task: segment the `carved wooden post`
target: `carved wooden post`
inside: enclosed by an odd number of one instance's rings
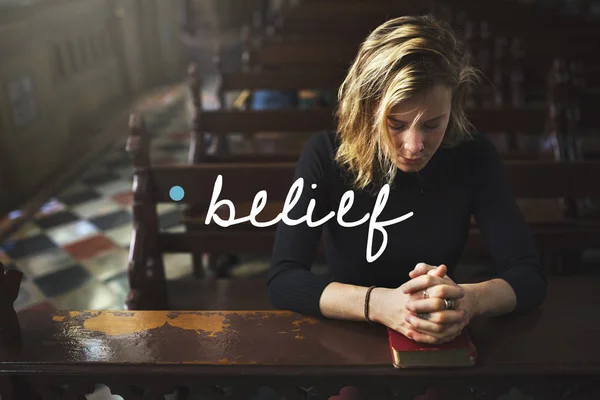
[[[581,63],[575,60],[571,60],[568,64],[567,71],[568,76],[566,92],[567,98],[567,119],[568,129],[567,134],[569,146],[571,151],[570,156],[572,160],[579,160],[583,159],[583,154],[580,147],[581,131],[581,120],[580,97],[581,90],[584,86],[584,78]]]
[[[257,47],[261,47],[264,40],[264,22],[263,17],[261,11],[257,11],[252,15],[251,30],[251,36],[252,44]]]
[[[14,344],[20,340],[20,326],[14,306],[14,303],[18,296],[23,273],[13,269],[6,270],[3,264],[0,261],[0,328],[2,341],[2,345],[6,347]]]
[[[572,153],[570,141],[568,137],[569,133],[569,123],[567,115],[568,111],[568,83],[569,77],[566,63],[564,59],[556,58],[553,61],[548,78],[548,126],[551,137],[555,144],[554,156],[557,160],[572,161]],[[568,217],[574,217],[578,215],[576,199],[560,198],[559,201],[564,214]]]
[[[5,359],[9,356],[11,350],[20,348],[21,344],[21,329],[17,314],[14,308],[14,303],[18,296],[23,273],[12,269],[6,270],[1,261],[0,264],[0,333],[2,342],[0,350],[0,358]],[[0,378],[0,398],[4,400],[9,400],[18,399],[15,392],[15,379],[3,374]]]
[[[193,117],[192,130],[190,134],[190,143],[188,157],[188,164],[194,164],[198,163],[204,159],[206,146],[204,138],[204,133],[202,128],[201,113],[202,108],[201,89],[201,82],[196,64],[192,63],[188,69],[188,84],[191,96],[193,107]]]
[[[455,14],[454,17],[454,23],[456,27],[459,40],[463,41],[466,56],[472,64],[476,62],[477,50],[476,44],[474,38],[474,32],[473,23],[468,20],[466,14],[462,11]],[[480,95],[479,92],[483,89],[481,88],[469,87],[466,97],[466,106],[469,108],[473,108],[477,106]]]
[[[549,112],[548,121],[549,131],[555,144],[555,158],[559,160],[572,160],[571,156],[572,152],[569,148],[570,144],[568,138],[569,123],[567,119],[568,93],[568,74],[567,65],[564,59],[556,58],[553,62],[548,79],[548,108]],[[564,214],[568,217],[578,217],[578,200],[566,197],[559,199],[559,203]],[[567,264],[575,264],[573,254],[559,254],[555,256],[554,273],[561,274],[568,268]]]
[[[571,60],[568,66],[568,72],[569,78],[567,81],[567,87],[566,91],[568,96],[567,133],[566,131],[567,141],[571,150],[570,154],[571,160],[584,160],[584,154],[582,148],[582,141],[584,135],[581,118],[581,101],[582,91],[585,87],[585,78],[583,70],[583,66],[580,60]],[[582,218],[587,216],[594,211],[594,206],[591,198],[575,199],[576,209],[576,216]]]
[[[548,80],[548,91],[547,98],[550,116],[551,135],[554,137],[556,145],[555,150],[555,158],[558,160],[568,160],[569,151],[565,137],[565,131],[567,130],[565,109],[567,100],[567,93],[566,93],[568,77],[566,63],[564,59],[559,58],[555,58],[550,69]]]
[[[580,130],[577,85],[578,81],[577,70],[575,66],[575,77],[573,73],[573,67],[568,60],[557,58],[554,62],[549,85],[549,96],[555,107],[556,134],[560,147],[560,160],[575,161],[583,159],[578,147],[578,139],[580,135]],[[588,199],[572,198],[567,197],[559,199],[565,216],[573,218],[584,218],[591,205]],[[578,251],[569,251],[560,253],[556,258],[558,265],[557,272],[564,275],[576,273],[581,260],[582,252]]]
[[[166,309],[168,304],[166,284],[162,254],[160,253],[158,237],[159,225],[156,209],[156,205],[151,196],[150,189],[152,174],[149,150],[149,136],[139,115],[131,114],[129,123],[130,133],[127,144],[127,150],[133,162],[134,170],[133,197],[133,229],[129,257],[128,274],[130,286],[130,291],[125,303],[128,309]]]
[[[193,108],[193,117],[192,130],[190,133],[190,146],[188,156],[188,164],[197,164],[205,161],[206,157],[206,143],[201,116],[202,110],[201,87],[200,79],[198,75],[198,71],[195,64],[191,64],[188,70],[188,82],[192,100]],[[192,252],[192,260],[194,275],[199,278],[204,275],[203,260],[202,253]],[[189,205],[187,212],[193,215],[193,205]],[[214,139],[219,140],[218,137]]]
[[[271,25],[270,29],[274,31],[274,33],[280,34],[284,35],[285,16],[286,12],[288,12],[290,8],[295,7],[297,3],[291,4],[291,1],[287,1],[289,2],[283,4],[280,8],[275,10],[272,17]]]
[[[500,107],[507,106],[510,93],[510,82],[507,78],[510,73],[510,67],[508,47],[508,39],[504,37],[498,37],[494,42],[493,59],[490,59],[490,69],[493,75],[493,82],[495,87],[493,93],[492,105],[495,107]]]
[[[213,55],[212,60],[217,76],[216,89],[216,95],[218,102],[218,109],[222,110],[227,108],[225,97],[225,91],[223,87],[223,74],[222,51],[222,46],[220,42],[221,41],[217,41],[214,47]]]
[[[525,104],[524,81],[524,53],[521,39],[517,38],[513,38],[510,47],[510,58],[511,62],[510,71],[510,81],[511,103],[513,107],[521,107]]]
[[[493,62],[495,48],[494,47],[494,41],[491,34],[490,24],[486,21],[479,21],[477,32],[478,48],[477,52],[479,67],[487,74],[492,74]]]
[[[241,68],[244,73],[248,73],[252,71],[252,54],[251,56],[252,50],[251,29],[249,25],[244,25],[241,30],[241,38],[243,46],[242,57],[242,64]]]
[[[261,0],[261,4],[260,8],[262,27],[262,31],[263,35],[270,36],[274,33],[269,29],[270,27],[271,14],[270,3],[272,3],[268,0]]]

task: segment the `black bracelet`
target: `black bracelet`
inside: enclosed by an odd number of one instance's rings
[[[365,299],[364,312],[364,316],[366,321],[370,323],[374,323],[369,317],[369,303],[371,292],[375,287],[376,286],[373,286],[369,287],[366,293]]]

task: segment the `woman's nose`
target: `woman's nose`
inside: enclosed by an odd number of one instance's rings
[[[407,132],[407,135],[403,139],[403,149],[411,153],[412,154],[416,154],[420,152],[423,147],[423,140],[422,135],[416,132]]]

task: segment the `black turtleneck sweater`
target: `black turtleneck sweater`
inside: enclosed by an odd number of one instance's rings
[[[288,216],[295,219],[306,215],[309,201],[315,198],[316,204],[312,220],[317,221],[333,211],[337,214],[319,227],[310,227],[305,223],[293,226],[280,222],[277,228],[271,267],[268,274],[269,296],[274,307],[321,317],[319,302],[322,292],[329,283],[336,282],[364,286],[396,288],[408,280],[408,274],[420,261],[434,266],[447,264],[450,277],[462,255],[473,215],[489,249],[497,272],[496,277],[506,280],[516,293],[517,301],[516,311],[525,311],[536,307],[543,302],[546,292],[546,280],[535,250],[529,229],[510,191],[501,158],[488,138],[481,134],[453,148],[439,148],[427,165],[418,174],[398,171],[385,206],[376,221],[388,221],[412,212],[412,217],[385,227],[388,241],[384,251],[374,262],[368,263],[366,254],[370,220],[356,227],[344,227],[337,223],[338,207],[343,194],[351,189],[349,175],[333,160],[339,144],[335,132],[323,132],[313,136],[308,142],[297,164],[295,178],[304,177],[304,187],[301,197]],[[368,213],[373,213],[378,191],[354,190],[354,206],[342,217],[345,222],[359,221]],[[328,270],[329,275],[316,275],[310,271],[323,233]],[[375,255],[381,247],[383,235],[375,229],[371,254]]]

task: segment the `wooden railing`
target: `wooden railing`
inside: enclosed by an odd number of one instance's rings
[[[0,377],[2,399],[82,399],[98,384],[104,384],[125,399],[162,399],[169,393],[176,399],[250,399],[259,387],[268,386],[287,399],[327,399],[345,386],[357,387],[365,399],[411,399],[433,387],[447,399],[494,399],[514,387],[539,399],[594,399],[600,396],[597,378],[600,374],[600,343],[597,339],[600,322],[596,295],[600,277],[562,277],[550,279],[547,299],[543,306],[531,313],[473,320],[468,329],[477,349],[477,362],[474,367],[458,368],[395,369],[392,364],[385,327],[363,323],[320,319],[266,307],[255,310],[228,310],[225,302],[222,309],[197,311],[60,311],[52,313],[25,310],[18,315],[18,325],[12,325],[4,318],[12,296],[3,296],[2,323],[3,335]],[[240,297],[234,284],[220,286],[212,295],[221,299]],[[264,296],[266,289],[263,281],[254,281],[254,290],[242,294],[248,298]]]

